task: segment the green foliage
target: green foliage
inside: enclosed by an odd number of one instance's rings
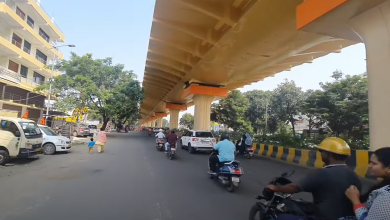
[[[231,92],[228,97],[219,101],[219,103],[213,103],[210,117],[212,121],[227,125],[232,128],[238,134],[246,130],[251,130],[247,128],[252,125],[256,134],[256,139],[258,143],[276,144],[286,146],[305,148],[310,148],[318,144],[325,138],[329,136],[338,136],[346,140],[353,149],[368,149],[368,89],[367,74],[351,76],[346,76],[340,71],[335,71],[332,75],[334,81],[320,84],[321,90],[309,90],[305,92],[292,81],[285,81],[279,85],[274,91],[265,91],[255,90],[244,93],[243,95],[238,91]],[[296,137],[295,132],[296,121],[301,119],[308,120],[308,130],[311,131],[315,129],[324,128],[329,132],[326,134]],[[292,130],[286,130],[286,123],[292,124]]]
[[[103,121],[103,127],[111,118],[133,120],[139,117],[138,111],[140,102],[143,100],[143,92],[133,72],[124,70],[124,65],[120,64],[113,64],[112,58],[98,59],[94,60],[90,54],[79,56],[72,52],[70,59],[61,61],[56,68],[65,73],[55,78],[52,84],[52,90],[58,99],[57,106],[64,111],[70,111],[76,108],[89,107],[94,114],[99,115]],[[36,88],[36,90],[48,90],[49,84],[47,83]]]
[[[192,129],[194,125],[194,117],[193,115],[189,113],[186,113],[180,118],[179,123],[179,124],[189,129]]]
[[[211,120],[219,122],[227,125],[236,131],[240,131],[245,132],[245,131],[250,132],[253,130],[251,124],[247,121],[245,117],[245,113],[249,105],[249,101],[239,90],[235,90],[230,92],[226,98],[219,101],[219,103],[213,105],[212,113],[219,113],[217,114],[211,115]]]
[[[170,125],[168,120],[164,118],[163,117],[162,126],[165,127],[169,127]]]

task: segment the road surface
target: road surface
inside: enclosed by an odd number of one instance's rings
[[[109,134],[106,152],[89,154],[86,145],[74,146],[71,153],[48,156],[43,155],[37,160],[17,160],[15,166],[9,167],[0,167],[0,220],[24,220],[28,219],[51,220],[87,219],[100,220],[122,220],[126,219],[141,220],[207,220],[214,219],[233,220],[248,219],[249,209],[255,202],[254,198],[272,178],[290,169],[295,169],[296,173],[291,179],[295,181],[303,176],[309,171],[305,168],[290,165],[269,159],[261,158],[249,159],[237,158],[241,161],[245,172],[238,190],[233,193],[229,193],[216,181],[210,180],[207,175],[208,154],[190,154],[185,150],[179,149],[177,159],[171,161],[166,158],[165,154],[156,150],[155,145],[155,139],[142,132],[137,133],[115,133]],[[312,198],[307,193],[299,196],[308,199]]]

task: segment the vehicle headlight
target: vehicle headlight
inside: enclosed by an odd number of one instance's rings
[[[63,140],[59,140],[60,145],[61,144],[64,144],[67,143]]]

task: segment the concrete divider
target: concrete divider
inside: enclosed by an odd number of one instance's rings
[[[294,148],[290,148],[281,146],[264,144],[260,144],[254,143],[253,146],[254,151],[254,155],[256,155],[273,158],[279,160],[285,161],[291,163],[298,164],[302,166],[313,168],[321,168],[324,166],[324,162],[322,161],[321,154],[316,150],[311,150]],[[347,160],[347,165],[359,176],[364,178],[373,179],[368,173],[369,163],[372,152],[364,150],[352,150],[351,155]],[[234,140],[233,143],[237,143]]]

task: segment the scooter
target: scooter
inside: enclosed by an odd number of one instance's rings
[[[261,219],[277,219],[278,216],[282,214],[290,214],[299,216],[308,217],[314,214],[316,208],[314,204],[300,199],[293,198],[291,194],[281,193],[277,193],[272,191],[267,188],[264,188],[262,193],[263,194],[255,197],[259,201],[254,204],[251,209],[249,216],[249,220]],[[287,178],[294,174],[294,170],[284,173],[279,177],[274,178],[269,184],[272,185],[286,185],[293,182]]]
[[[251,159],[254,153],[253,147],[248,145],[246,145],[245,148],[244,154],[245,158],[250,159]],[[239,155],[240,151],[239,153],[239,150],[236,151],[236,156]]]
[[[239,161],[230,161],[232,162],[227,162],[219,163],[218,166],[218,172],[216,173],[209,173],[209,178],[212,179],[218,179],[218,181],[224,185],[225,189],[229,192],[234,192],[234,191],[238,186],[240,182],[240,178],[243,174],[244,173]],[[215,151],[213,151],[210,156],[212,155],[216,155],[218,153]]]
[[[172,144],[168,147],[167,153],[167,157],[171,160],[175,157],[176,157],[176,145]]]
[[[158,151],[163,151],[164,149],[164,139],[158,139],[156,143],[156,147]]]

